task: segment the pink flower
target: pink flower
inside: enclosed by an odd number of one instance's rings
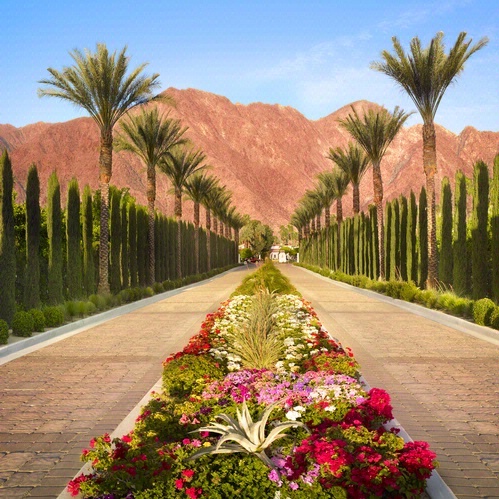
[[[175,487],[180,490],[181,489],[183,488],[184,484],[183,480],[182,479],[178,479],[176,480],[175,481]]]
[[[198,489],[198,490],[193,487],[189,488],[188,487],[185,491],[188,497],[192,498],[190,499],[195,499],[201,495],[202,491],[202,489]]]
[[[193,477],[195,473],[195,471],[190,469],[186,469],[188,470],[183,470],[182,473],[183,476],[189,479]]]

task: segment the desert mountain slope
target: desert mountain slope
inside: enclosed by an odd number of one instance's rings
[[[248,105],[234,104],[224,97],[195,89],[179,90],[171,88],[165,91],[175,99],[176,107],[171,109],[164,104],[158,104],[163,111],[179,118],[189,129],[187,134],[197,146],[205,152],[212,170],[233,193],[234,202],[240,212],[248,214],[274,227],[287,223],[297,201],[305,190],[312,187],[317,173],[333,165],[325,157],[329,147],[345,146],[350,138],[337,122],[351,111],[350,104],[316,121],[309,120],[293,108],[257,103]],[[42,197],[45,201],[47,178],[56,169],[64,194],[67,182],[74,176],[78,178],[81,188],[87,183],[94,189],[98,188],[99,133],[91,118],[80,118],[62,123],[38,123],[19,128],[8,125],[0,125],[0,148],[7,148],[11,154],[19,199],[23,201],[27,172],[30,164],[37,163],[41,179]],[[499,148],[499,132],[481,132],[468,126],[458,136],[437,125],[438,187],[443,176],[454,177],[455,171],[460,168],[469,176],[475,160],[482,159],[490,165]],[[402,129],[389,149],[382,164],[385,199],[419,190],[423,184],[421,124]],[[128,153],[115,153],[113,157],[113,172],[111,183],[120,187],[128,187],[141,204],[145,204],[145,170],[139,161]],[[172,197],[166,193],[170,186],[163,174],[158,174],[158,193],[157,206],[161,211],[171,214],[173,206]],[[372,200],[372,180],[369,170],[361,183],[361,202],[364,209]],[[378,105],[365,101],[359,101],[352,104],[359,111]],[[345,201],[347,214],[351,208],[351,195]],[[185,201],[186,215],[191,212],[190,202]]]

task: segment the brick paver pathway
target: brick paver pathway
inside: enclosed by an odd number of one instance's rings
[[[346,346],[350,346],[361,366],[364,377],[370,385],[386,389],[391,396],[395,416],[414,440],[428,440],[440,463],[439,473],[458,498],[499,498],[499,347],[381,301],[337,285],[333,282],[299,268],[285,265],[280,267],[306,299],[311,301],[325,327]]]
[[[83,448],[87,447],[90,439],[105,432],[111,433],[161,376],[161,362],[171,353],[180,350],[191,336],[197,332],[205,315],[218,307],[219,303],[227,298],[246,273],[245,269],[238,269],[152,305],[147,306],[0,366],[0,499],[12,499],[21,497],[56,498],[82,466],[79,457]]]

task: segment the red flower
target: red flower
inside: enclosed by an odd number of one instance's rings
[[[185,491],[188,497],[192,499],[196,499],[198,497],[202,494],[202,489],[196,489],[193,487],[189,488],[188,487]]]
[[[184,484],[183,480],[182,479],[178,479],[176,480],[175,481],[175,487],[180,490],[181,489],[183,488]]]
[[[185,478],[190,479],[194,476],[195,472],[196,471],[192,470],[188,469],[189,470],[184,470],[183,469],[182,474]]]

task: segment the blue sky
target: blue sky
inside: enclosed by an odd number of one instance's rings
[[[391,110],[396,104],[407,110],[415,110],[414,105],[388,77],[369,69],[370,62],[380,59],[381,50],[392,48],[391,36],[397,36],[406,48],[413,36],[419,36],[425,46],[438,31],[444,31],[447,48],[453,44],[459,32],[464,31],[475,41],[488,35],[490,43],[470,59],[455,85],[447,90],[435,120],[457,134],[468,124],[482,130],[499,131],[499,2],[495,0],[386,0],[302,0],[203,1],[149,0],[93,0],[75,1],[2,0],[2,49],[0,57],[0,122],[21,126],[39,121],[51,122],[64,121],[86,114],[70,104],[53,99],[37,97],[38,80],[48,77],[47,67],[59,69],[72,62],[68,52],[75,48],[94,50],[97,42],[104,42],[112,51],[127,45],[132,67],[148,61],[147,73],[160,73],[161,88],[195,88],[226,96],[232,101],[245,104],[258,101],[292,106],[311,119],[318,119],[353,101],[364,99],[379,103]],[[413,115],[408,124],[421,123],[419,115]]]

